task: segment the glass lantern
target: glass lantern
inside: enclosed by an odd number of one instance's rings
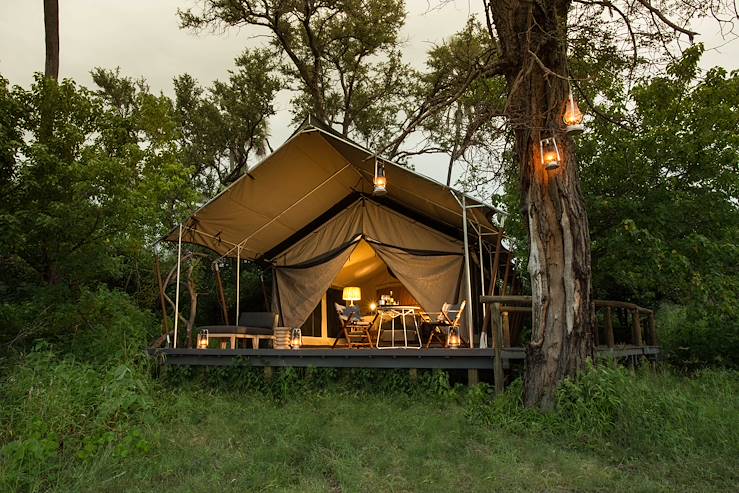
[[[206,330],[202,330],[198,333],[197,340],[197,349],[207,349],[209,345],[208,335],[208,331]]]
[[[454,327],[450,327],[449,329],[448,346],[453,349],[459,348],[461,344],[461,340],[458,328]]]
[[[300,328],[293,328],[291,331],[290,345],[293,350],[297,350],[301,347],[302,343],[302,332]]]

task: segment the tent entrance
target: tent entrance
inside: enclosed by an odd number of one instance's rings
[[[420,305],[410,292],[388,267],[368,241],[362,239],[356,245],[316,307],[303,325],[302,329],[305,343],[309,345],[320,345],[333,344],[334,338],[340,336],[340,325],[333,303],[350,304],[342,299],[343,287],[360,287],[361,299],[353,303],[359,306],[363,314],[370,314],[370,303],[375,302],[383,295],[391,295],[399,304],[412,305]]]

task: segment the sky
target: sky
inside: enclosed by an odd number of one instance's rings
[[[60,78],[68,77],[87,87],[93,86],[89,71],[96,67],[113,68],[119,66],[123,75],[145,78],[153,91],[173,95],[172,77],[187,72],[207,87],[214,79],[226,79],[235,59],[245,47],[263,43],[265,38],[254,37],[255,31],[243,29],[218,34],[204,33],[197,34],[178,29],[177,8],[197,7],[195,0],[60,0]],[[0,0],[0,74],[14,84],[29,86],[36,71],[43,71],[45,55],[42,0]],[[439,8],[439,0],[406,0],[408,15],[402,34],[406,61],[417,64],[424,60],[426,51],[460,29],[470,15],[481,15],[483,0],[465,0],[447,1]],[[709,22],[695,26],[708,50],[701,63],[705,67],[720,65],[730,70],[739,68],[739,40],[721,47],[725,42],[718,33],[718,27]],[[277,146],[292,133],[287,94],[277,100],[278,113],[271,121],[271,144]],[[445,181],[447,159],[442,157],[429,157],[412,161],[417,170],[440,181]]]

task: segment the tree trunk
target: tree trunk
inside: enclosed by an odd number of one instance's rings
[[[591,267],[589,229],[579,182],[574,143],[564,132],[561,118],[562,104],[568,92],[566,45],[566,23],[569,0],[545,0],[535,3],[522,0],[512,0],[508,2],[491,1],[488,5],[497,33],[503,57],[514,66],[507,74],[509,116],[515,138],[515,151],[519,164],[522,209],[528,226],[530,245],[529,270],[532,288],[532,339],[526,350],[525,391],[524,404],[547,410],[554,406],[556,388],[563,379],[577,374],[593,354],[591,332],[594,316],[591,294]],[[547,171],[541,163],[540,138],[555,137],[562,157],[559,169]]]
[[[46,53],[45,66],[45,75],[54,79],[58,79],[59,67],[59,17],[58,0],[44,0],[44,12],[45,34]]]

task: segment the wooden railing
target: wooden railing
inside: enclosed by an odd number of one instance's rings
[[[605,300],[595,300],[596,322],[593,335],[596,346],[601,345],[599,320],[598,313],[602,314],[605,332],[605,345],[613,348],[616,344],[614,332],[614,314],[620,318],[621,327],[628,326],[630,331],[628,343],[637,346],[649,345],[654,346],[658,345],[655,317],[653,311],[628,302]],[[509,296],[481,296],[479,301],[489,305],[495,330],[496,319],[501,330],[500,339],[503,347],[511,347],[511,314],[522,313],[531,313],[531,296]],[[493,341],[495,345],[496,334],[493,329]]]

